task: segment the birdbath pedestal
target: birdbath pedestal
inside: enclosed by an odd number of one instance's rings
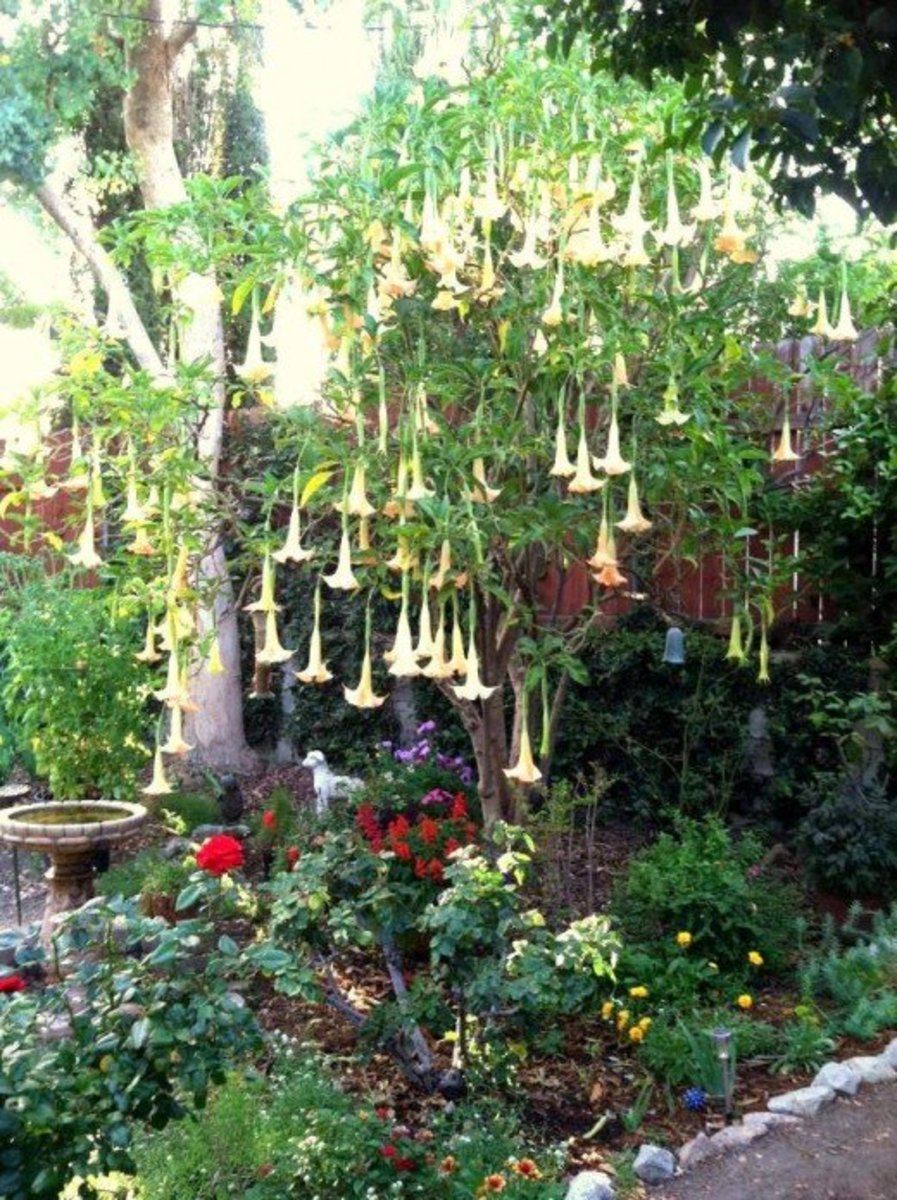
[[[40,935],[43,945],[49,945],[54,931],[54,923],[59,914],[78,908],[93,896],[93,858],[98,849],[108,847],[133,833],[149,815],[144,805],[101,800],[97,801],[65,801],[18,805],[0,812],[0,841],[13,847],[49,855],[52,865],[46,876],[49,886]]]

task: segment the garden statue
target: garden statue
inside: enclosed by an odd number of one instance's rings
[[[306,756],[301,765],[312,770],[314,779],[315,801],[315,813],[320,816],[327,812],[333,800],[344,799],[363,788],[363,780],[352,777],[335,775],[331,770],[323,753],[313,749]]]

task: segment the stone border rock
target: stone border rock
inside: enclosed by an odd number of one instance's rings
[[[878,1056],[855,1056],[842,1062],[829,1061],[819,1070],[810,1085],[771,1097],[766,1111],[747,1112],[740,1123],[723,1128],[711,1136],[701,1132],[680,1148],[677,1156],[667,1149],[646,1143],[640,1147],[633,1166],[634,1173],[645,1184],[660,1184],[706,1160],[733,1151],[741,1151],[776,1127],[800,1125],[804,1118],[811,1117],[836,1100],[839,1095],[854,1096],[862,1085],[897,1081],[897,1037]],[[565,1200],[616,1200],[613,1183],[604,1172],[584,1171],[574,1177],[569,1186]]]

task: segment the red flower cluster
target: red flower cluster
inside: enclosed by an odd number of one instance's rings
[[[263,812],[261,820],[264,827],[270,830],[274,830],[277,823],[277,817],[275,811],[270,809]]]
[[[222,875],[231,870],[242,867],[244,863],[243,847],[239,841],[227,835],[214,835],[206,840],[200,848],[196,856],[197,865],[203,870],[213,875]]]
[[[10,993],[19,992],[25,990],[27,985],[24,979],[19,974],[13,974],[0,977],[0,993]]]
[[[288,869],[292,870],[296,865],[300,859],[301,855],[299,849],[293,845],[287,848],[285,857]]]
[[[402,863],[407,863],[416,878],[439,883],[443,879],[445,863],[452,853],[475,839],[477,832],[476,824],[470,820],[465,797],[460,794],[447,798],[448,811],[443,817],[435,816],[429,811],[412,822],[405,815],[400,815],[387,822],[385,828],[372,805],[361,805],[356,814],[356,823],[374,853],[391,853]]]

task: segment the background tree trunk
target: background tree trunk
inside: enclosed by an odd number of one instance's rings
[[[147,209],[164,208],[187,201],[187,189],[175,154],[174,101],[174,66],[177,56],[197,31],[194,25],[182,21],[167,29],[161,0],[147,0],[143,13],[147,20],[142,39],[128,52],[128,65],[134,79],[124,98],[124,121],[126,141],[135,161],[141,195]],[[199,759],[214,769],[249,769],[255,758],[246,745],[243,722],[237,617],[226,559],[215,530],[197,567],[201,591],[210,591],[216,598],[197,614],[200,634],[217,627],[226,673],[211,676],[202,662],[194,662],[190,685],[200,710],[190,722],[189,736],[193,739]],[[178,355],[185,362],[209,361],[213,372],[213,403],[200,433],[198,451],[213,477],[217,472],[221,453],[226,395],[224,337],[217,280],[213,273],[192,273],[173,283],[173,300],[189,314],[179,335]]]

